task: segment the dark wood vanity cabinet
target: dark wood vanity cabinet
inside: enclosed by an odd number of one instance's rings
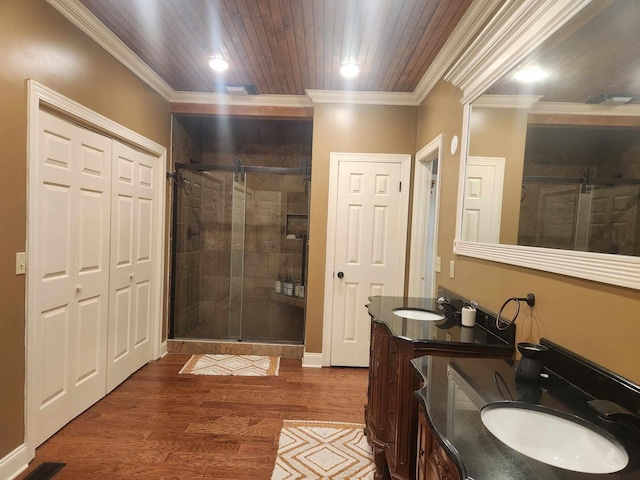
[[[373,319],[371,331],[370,360],[368,395],[368,401],[365,407],[365,432],[369,443],[372,447],[376,469],[373,480],[383,480],[387,478],[386,469],[393,480],[414,480],[417,475],[416,467],[418,426],[418,402],[412,393],[421,388],[421,381],[411,365],[411,360],[426,355],[488,357],[510,357],[513,351],[512,347],[499,349],[483,348],[481,344],[467,345],[452,342],[431,343],[427,341],[412,341],[394,336],[385,323]],[[438,459],[443,457],[434,456],[430,469],[437,471]],[[427,478],[438,478],[425,473]]]
[[[412,373],[410,361],[416,356],[414,349],[399,345],[384,324],[373,322],[371,332],[371,349],[368,399],[365,411],[367,437],[372,446],[376,468],[375,480],[382,480],[385,469],[388,464],[393,478],[412,478],[412,458],[415,459],[415,442],[411,444],[410,437],[415,438],[416,423],[410,421],[417,419],[417,406],[409,393],[421,387],[417,377]],[[414,434],[409,433],[413,428]]]
[[[421,404],[418,422],[417,445],[417,457],[416,480],[460,480],[461,476],[458,471],[454,463],[443,448],[432,434],[426,416],[426,412]]]
[[[367,437],[373,448],[376,467],[375,480],[382,480],[387,466],[393,479],[415,479],[415,457],[417,410],[417,403],[410,393],[420,388],[419,378],[412,372],[411,360],[417,356],[425,355],[424,350],[417,348],[410,342],[400,343],[393,337],[384,324],[373,321],[372,326],[368,403],[365,408],[366,429]]]

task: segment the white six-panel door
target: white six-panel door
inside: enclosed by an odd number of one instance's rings
[[[335,237],[332,241],[334,254],[332,289],[328,294],[332,295],[331,365],[352,366],[367,366],[369,361],[370,318],[365,307],[370,296],[381,295],[402,295],[404,284],[404,264],[405,260],[408,193],[408,178],[406,178],[402,193],[400,184],[403,179],[403,163],[396,161],[384,161],[384,157],[366,162],[367,156],[353,155],[353,162],[347,158],[338,162]],[[406,156],[407,164],[410,157]]]
[[[35,365],[30,366],[35,375],[30,400],[33,406],[35,430],[31,432],[36,445],[40,444],[70,420],[104,396],[106,377],[106,352],[109,270],[109,241],[111,166],[111,139],[78,127],[46,112],[40,112],[40,128],[37,148],[36,183],[33,188],[40,201],[34,202],[35,231],[29,233],[37,237],[37,248],[30,252],[30,274],[35,275],[35,356]]]
[[[107,391],[110,391],[152,358],[151,319],[154,315],[152,297],[154,289],[153,266],[156,242],[153,242],[155,197],[154,181],[155,175],[155,158],[118,142],[114,142],[112,174],[111,269],[111,282],[109,299],[110,317],[108,340]]]
[[[505,159],[498,157],[469,157],[467,164],[463,205],[462,240],[487,243],[499,243],[501,211],[502,203]]]

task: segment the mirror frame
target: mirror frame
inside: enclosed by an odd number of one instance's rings
[[[537,47],[594,0],[559,0],[555,2],[540,2],[536,0],[526,0],[521,2],[507,2],[499,11],[451,69],[444,78],[463,91],[461,102],[464,107],[457,204],[456,231],[453,249],[455,254],[564,275],[640,290],[640,257],[514,245],[461,241],[463,203],[469,135],[471,103],[497,81],[510,71]]]

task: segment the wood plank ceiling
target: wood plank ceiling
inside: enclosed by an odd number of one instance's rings
[[[88,0],[80,0],[91,12],[140,57],[176,91],[213,92],[222,90],[222,85],[255,85],[259,94],[281,94],[304,95],[306,89],[412,92],[473,0]],[[362,66],[363,71],[356,79],[346,80],[338,74],[339,64],[353,61]],[[230,69],[222,74],[215,74],[207,65],[207,57],[222,55],[232,63]]]

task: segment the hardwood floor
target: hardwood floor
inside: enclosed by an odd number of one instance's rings
[[[259,480],[270,479],[277,453],[278,439],[283,419],[302,420],[325,420],[364,423],[368,369],[350,368],[302,368],[300,360],[281,360],[279,377],[226,377],[179,375],[178,371],[190,356],[185,354],[169,354],[139,370],[110,394],[71,422],[36,450],[36,455],[28,470],[17,478],[22,479],[43,462],[62,462],[68,464],[56,475],[54,480],[124,479],[157,480],[206,478]]]

